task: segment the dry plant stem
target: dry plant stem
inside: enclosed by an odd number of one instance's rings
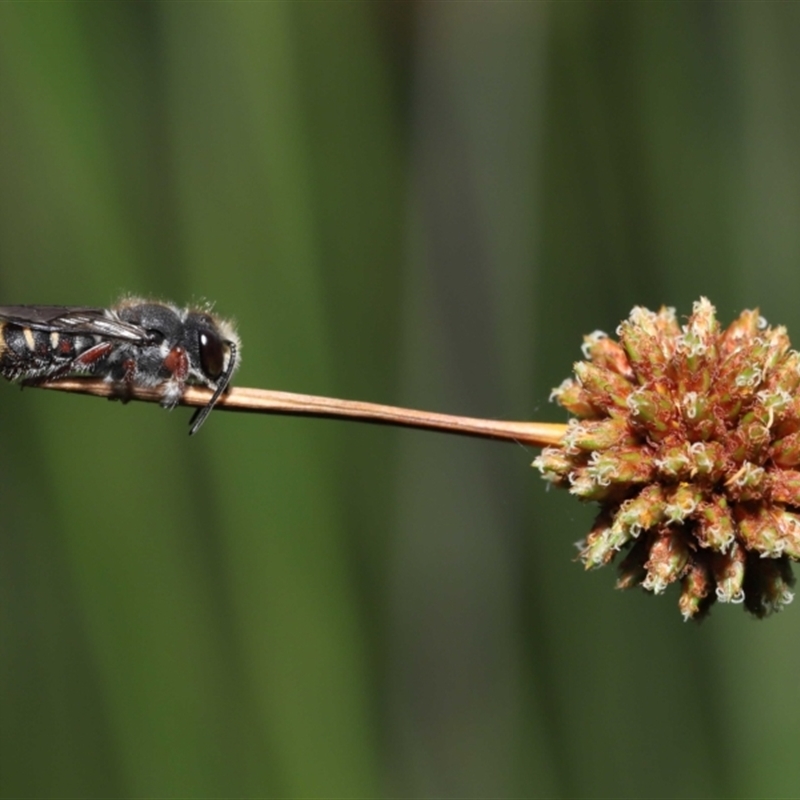
[[[469,436],[511,441],[538,447],[557,445],[567,428],[562,424],[490,420],[435,413],[370,403],[260,389],[232,387],[216,404],[216,409],[261,413],[342,419],[430,430]],[[70,378],[41,383],[36,387],[118,399],[123,399],[117,387],[98,379]],[[180,401],[181,406],[206,406],[211,396],[211,390],[199,387],[187,387]],[[161,397],[155,389],[134,388],[125,398],[158,403]]]

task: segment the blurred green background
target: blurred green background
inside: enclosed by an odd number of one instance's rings
[[[627,3],[6,3],[0,5],[0,302],[108,305],[125,291],[187,303],[205,296],[237,321],[245,349],[238,384],[324,394],[495,418],[564,420],[546,399],[578,358],[582,333],[613,329],[633,305],[674,305],[684,315],[702,293],[713,299],[724,322],[753,305],[800,339],[800,8],[797,4]],[[800,608],[757,623],[735,608],[718,607],[702,626],[682,624],[674,591],[660,598],[614,591],[612,569],[586,575],[572,559],[593,511],[545,487],[528,465],[536,452],[519,446],[327,421],[214,413],[196,439],[186,437],[189,413],[18,388],[0,385],[0,793],[1,797],[480,797],[626,798],[797,797],[800,784]]]

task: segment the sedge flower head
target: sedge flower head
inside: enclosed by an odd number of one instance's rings
[[[726,330],[721,329],[710,301],[701,297],[685,325],[680,325],[671,307],[654,312],[637,306],[617,330],[618,341],[598,331],[585,337],[584,360],[575,364],[575,375],[553,391],[553,398],[574,416],[558,448],[546,448],[534,463],[545,479],[601,507],[588,537],[579,544],[581,559],[588,570],[619,559],[619,588],[639,586],[658,595],[674,583],[680,584],[679,606],[684,619],[701,619],[715,602],[740,604],[758,618],[780,610],[793,598],[791,562],[800,559],[800,353],[791,349],[785,327],[770,327],[757,311],[745,311]]]

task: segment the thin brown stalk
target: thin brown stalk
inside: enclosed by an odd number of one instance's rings
[[[564,424],[491,420],[429,412],[378,404],[260,389],[233,387],[217,401],[215,408],[221,410],[353,420],[361,422],[416,428],[469,436],[511,441],[533,446],[542,447],[557,444],[567,428]],[[102,380],[83,378],[68,378],[38,384],[39,388],[51,389],[117,399],[121,399],[119,388]],[[193,386],[187,387],[180,401],[181,405],[200,407],[207,405],[212,393],[207,389]],[[157,403],[161,399],[158,390],[134,387],[124,398]]]

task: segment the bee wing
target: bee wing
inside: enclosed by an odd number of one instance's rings
[[[100,308],[60,306],[17,305],[19,306],[0,306],[0,319],[10,323],[33,329],[79,335],[93,335],[139,343],[149,342],[150,335],[145,329],[133,324],[121,321],[104,309]]]

